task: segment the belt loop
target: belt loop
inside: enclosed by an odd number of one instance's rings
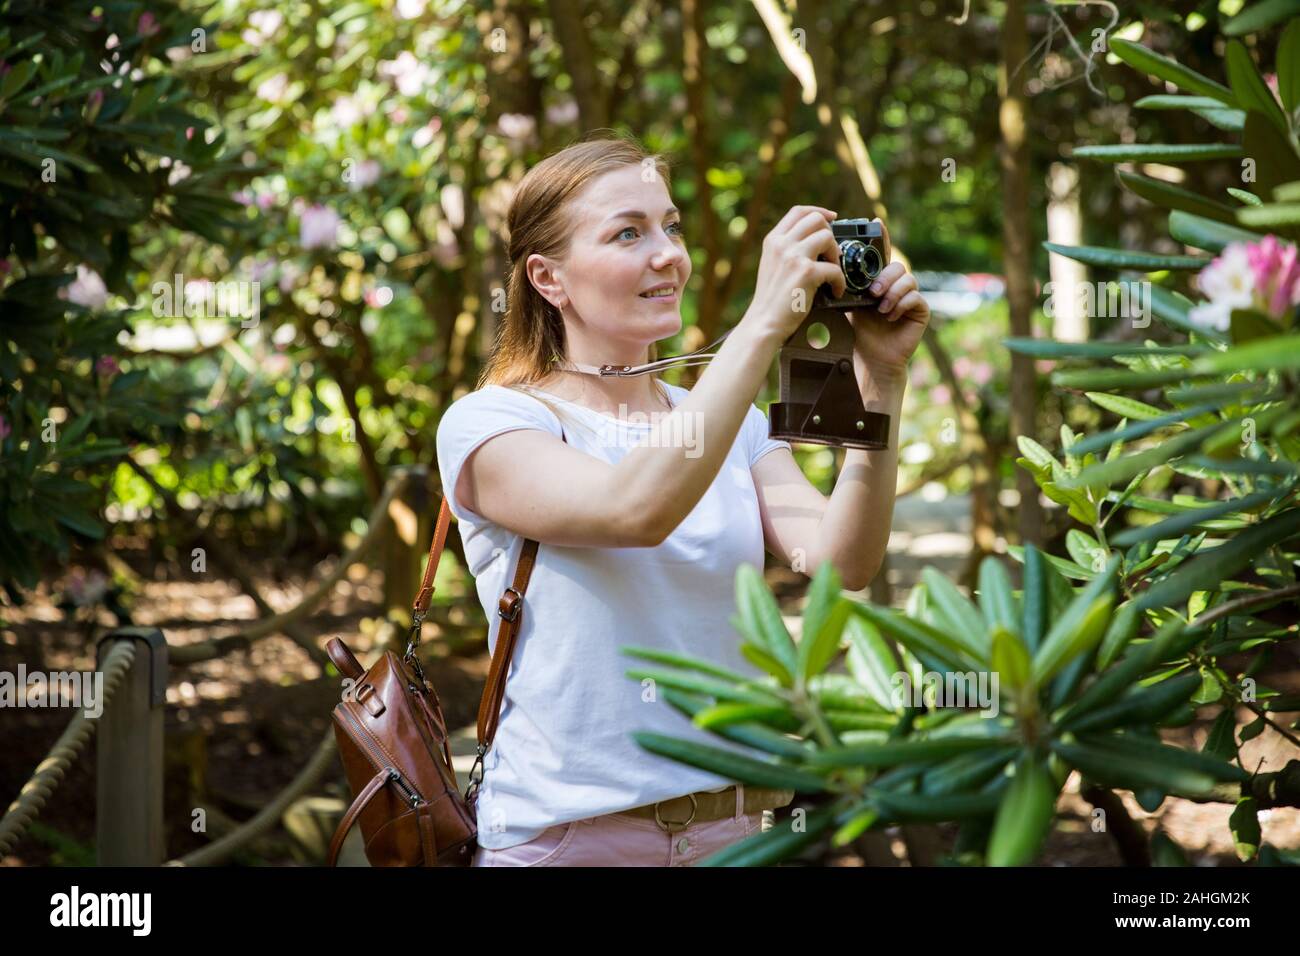
[[[736,784],[736,811],[735,818],[738,823],[743,818],[744,812],[744,786],[741,782]]]

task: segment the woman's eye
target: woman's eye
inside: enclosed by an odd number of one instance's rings
[[[618,239],[622,238],[625,233],[631,232],[635,232],[635,227],[627,227],[619,233],[615,238]]]
[[[680,221],[675,221],[669,224],[669,228],[677,228],[677,235],[684,236],[684,232],[683,223]]]

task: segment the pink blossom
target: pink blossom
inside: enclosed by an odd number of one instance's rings
[[[300,242],[303,249],[326,248],[333,248],[337,240],[337,232],[341,219],[331,207],[315,204],[303,210],[300,219]]]
[[[151,36],[157,34],[160,28],[156,17],[150,11],[145,11],[140,15],[137,25],[137,31],[140,36]]]
[[[943,384],[937,384],[931,391],[930,396],[933,403],[938,404],[947,404],[951,399],[951,392],[947,385]]]
[[[272,193],[258,193],[256,197],[256,203],[259,209],[263,211],[269,210],[274,204],[275,198]]]
[[[105,306],[108,296],[108,292],[102,279],[96,271],[79,263],[76,273],[76,278],[69,284],[59,289],[57,295],[60,298],[89,309],[101,309]]]
[[[980,361],[972,365],[971,374],[971,378],[974,383],[981,386],[986,384],[991,380],[993,373],[992,367],[988,362]]]
[[[1055,367],[1057,361],[1050,359],[1039,359],[1035,361],[1035,366],[1040,374],[1049,374]]]
[[[1264,305],[1267,312],[1276,317],[1284,316],[1289,307],[1300,303],[1300,264],[1297,260],[1297,246],[1281,242],[1273,235],[1268,235],[1262,241],[1246,247],[1246,254],[1254,279],[1255,297]]]
[[[112,356],[104,355],[99,358],[95,364],[95,370],[100,376],[110,377],[120,371],[118,364]]]
[[[8,436],[11,432],[10,426],[4,416],[0,415],[0,440],[2,440]]]
[[[105,93],[101,88],[93,89],[88,96],[88,105],[93,108],[103,103]]]

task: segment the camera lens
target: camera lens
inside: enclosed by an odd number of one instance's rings
[[[841,265],[848,289],[857,292],[863,292],[881,269],[881,256],[877,250],[859,240],[845,240],[840,243]]]

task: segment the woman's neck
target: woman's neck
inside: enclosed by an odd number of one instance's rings
[[[626,377],[593,375],[579,372],[557,370],[536,383],[537,387],[566,400],[572,401],[599,412],[617,415],[621,406],[628,412],[668,411],[655,386],[652,374]]]

